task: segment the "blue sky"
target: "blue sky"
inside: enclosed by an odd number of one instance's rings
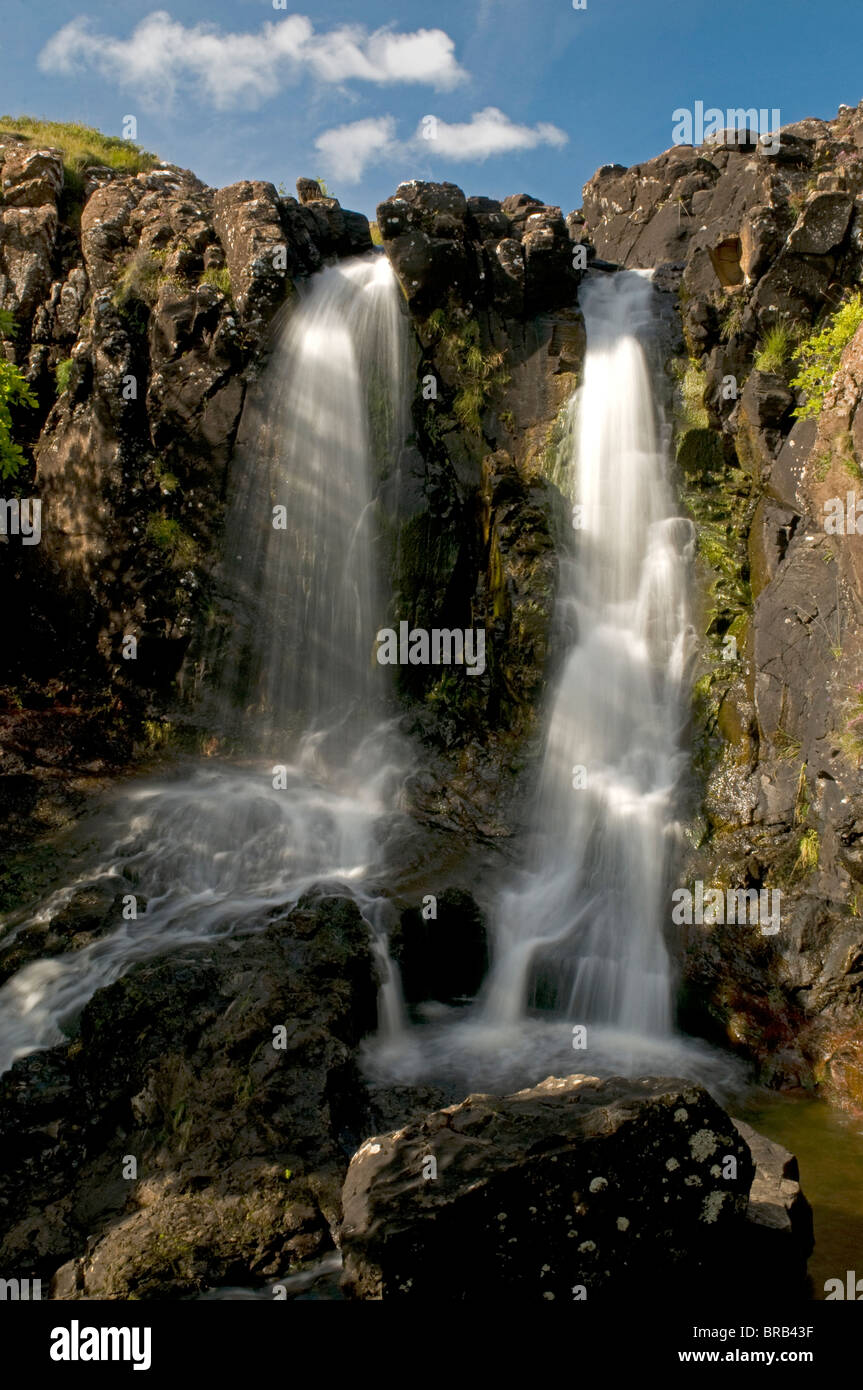
[[[292,189],[297,175],[324,176],[343,204],[368,213],[405,178],[450,179],[471,193],[500,197],[525,190],[568,211],[581,204],[581,186],[601,163],[633,164],[672,144],[672,113],[701,99],[706,106],[779,108],[783,125],[807,115],[832,116],[841,102],[855,105],[863,96],[863,4],[851,0],[593,0],[577,11],[570,0],[438,0],[436,4],[352,0],[309,4],[263,0],[59,0],[4,0],[0,52],[0,102],[5,112],[84,122],[120,135],[124,116],[135,115],[139,143],[218,186],[243,178],[264,178]]]

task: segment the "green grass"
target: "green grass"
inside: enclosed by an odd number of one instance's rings
[[[801,740],[787,732],[784,728],[778,727],[772,740],[780,757],[789,761],[796,761],[802,750]]]
[[[199,283],[209,285],[215,288],[229,300],[232,296],[232,287],[230,273],[226,267],[210,267],[202,273]]]
[[[760,372],[782,376],[789,364],[793,348],[792,336],[786,325],[777,325],[767,332],[761,345],[755,354],[754,367]]]
[[[52,148],[62,153],[65,176],[69,184],[81,187],[83,171],[92,166],[107,166],[121,173],[134,174],[148,170],[159,162],[158,157],[129,140],[104,134],[98,130],[76,122],[54,122],[26,116],[0,116],[0,137],[14,135],[22,137],[35,148]]]
[[[858,684],[855,689],[848,712],[848,718],[838,738],[839,745],[845,755],[858,766],[863,762],[863,684]]]
[[[139,247],[125,264],[118,278],[113,295],[113,303],[122,312],[134,311],[134,305],[143,304],[151,308],[158,296],[158,287],[166,254],[164,250],[144,249]]]
[[[798,853],[793,872],[792,877],[799,874],[802,876],[811,874],[818,867],[820,851],[820,841],[818,831],[812,827],[805,830],[801,836],[798,847]]]
[[[858,291],[836,310],[820,327],[801,343],[797,356],[800,367],[798,374],[790,383],[793,389],[805,393],[805,400],[794,412],[796,418],[819,418],[827,394],[830,389],[844,350],[863,322],[863,293]]]
[[[730,297],[720,311],[720,340],[726,343],[740,331],[744,315],[745,303],[742,297],[738,294]]]

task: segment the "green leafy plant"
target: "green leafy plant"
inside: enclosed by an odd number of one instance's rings
[[[21,447],[13,438],[13,409],[20,407],[35,408],[39,405],[35,394],[17,366],[0,355],[0,480],[15,478],[27,461]],[[0,336],[11,336],[10,317],[7,313],[0,323]]]
[[[802,342],[797,354],[800,370],[790,384],[794,389],[805,393],[805,400],[794,412],[796,417],[802,419],[819,417],[845,348],[854,336],[863,321],[863,293],[858,291],[836,310],[819,329]]]

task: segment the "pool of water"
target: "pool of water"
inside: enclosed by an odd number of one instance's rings
[[[848,1270],[857,1271],[857,1278],[863,1278],[863,1120],[849,1117],[818,1100],[754,1092],[744,1104],[733,1107],[732,1112],[797,1156],[802,1188],[814,1211],[815,1247],[808,1264],[815,1300],[824,1300],[824,1281],[833,1277],[844,1281]]]

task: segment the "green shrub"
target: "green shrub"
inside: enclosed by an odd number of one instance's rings
[[[792,388],[805,393],[805,401],[793,412],[798,419],[818,418],[838,367],[843,352],[863,321],[863,294],[858,291],[836,310],[822,326],[802,343],[797,354],[800,369],[798,375],[790,383]]]
[[[56,386],[58,396],[62,395],[68,390],[74,361],[71,357],[58,362],[55,371]]]
[[[0,479],[15,478],[27,461],[20,445],[13,440],[13,432],[12,406],[35,408],[38,404],[37,398],[17,366],[0,357]]]

